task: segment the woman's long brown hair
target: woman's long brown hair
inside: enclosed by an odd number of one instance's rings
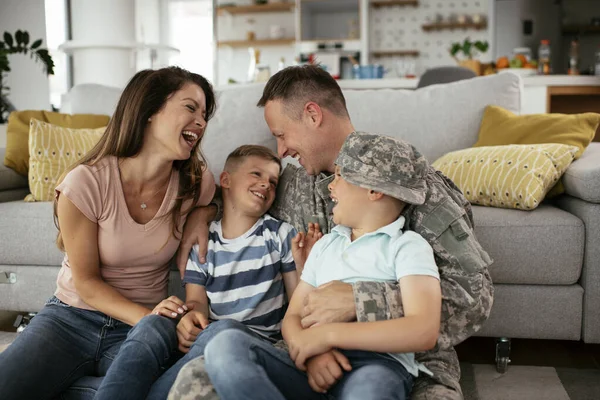
[[[212,117],[216,108],[214,91],[211,84],[202,76],[177,67],[168,67],[157,70],[143,70],[134,75],[123,91],[113,115],[110,120],[105,132],[97,144],[84,157],[74,164],[63,174],[58,183],[62,182],[68,172],[80,165],[93,165],[107,156],[114,156],[120,158],[134,157],[139,154],[142,148],[145,129],[149,118],[161,110],[170,96],[188,83],[196,84],[203,90],[206,101],[206,122]],[[174,168],[179,171],[179,186],[177,200],[171,212],[174,237],[179,234],[179,221],[181,216],[191,210],[198,202],[200,195],[202,172],[207,168],[205,159],[200,150],[200,140],[192,150],[190,159],[173,161]],[[57,214],[57,200],[54,200],[54,221],[58,229],[57,246],[64,252],[64,247]],[[190,208],[182,211],[182,206],[185,200],[192,200]]]

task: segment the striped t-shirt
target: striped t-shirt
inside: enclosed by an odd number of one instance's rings
[[[222,234],[221,221],[213,221],[209,228],[209,237],[206,263],[200,264],[198,254],[198,247],[195,245],[189,256],[183,282],[201,285],[205,287],[209,301],[210,320],[232,319],[242,322],[257,333],[273,339],[280,338],[281,323],[287,306],[287,299],[282,274],[296,270],[291,251],[291,240],[296,234],[295,229],[289,224],[265,214],[244,234],[234,239],[225,239]]]

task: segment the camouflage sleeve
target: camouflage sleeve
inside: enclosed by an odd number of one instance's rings
[[[302,203],[302,199],[298,198],[303,196],[299,192],[303,190],[307,193],[311,193],[312,189],[303,183],[299,174],[306,174],[304,171],[290,164],[288,164],[280,177],[278,184],[276,197],[268,213],[275,218],[289,223],[298,231],[305,232],[306,228],[304,223],[302,211],[302,207],[307,205]]]
[[[378,282],[356,282],[352,284],[355,302],[356,312],[358,322],[369,322],[399,318],[404,316],[402,302],[400,287],[398,283]]]

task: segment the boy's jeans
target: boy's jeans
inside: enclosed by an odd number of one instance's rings
[[[185,364],[194,359],[203,355],[207,344],[219,333],[226,330],[238,330],[244,332],[258,339],[270,343],[265,339],[263,339],[258,335],[254,333],[242,323],[234,320],[219,320],[210,323],[208,327],[199,334],[189,351],[162,375],[153,385],[147,398],[149,400],[163,400],[167,398],[168,394],[176,379],[179,372]]]
[[[103,376],[107,371],[131,327],[100,312],[81,309],[64,304],[57,297],[51,297],[45,306],[32,320],[28,326],[4,352],[0,353],[0,399],[6,400],[29,399],[91,399],[95,394],[99,379],[90,378],[79,380],[83,377]]]
[[[276,348],[271,344],[240,330],[227,330],[214,337],[205,349],[205,360],[206,370],[221,400],[279,400],[304,400],[333,398],[347,400],[382,399],[408,399],[412,388],[413,378],[399,362],[384,354],[362,351],[342,351],[352,365],[352,371],[344,373],[343,377],[325,395],[314,392],[309,386],[306,373],[297,369],[287,352]]]

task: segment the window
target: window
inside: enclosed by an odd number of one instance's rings
[[[69,70],[69,57],[63,52],[58,50],[58,46],[68,40],[67,0],[45,0],[46,45],[55,64],[54,75],[49,75],[50,93],[50,100],[52,107],[56,110],[60,109],[61,103],[61,96],[69,90],[70,75]]]
[[[181,52],[169,54],[169,65],[176,65],[202,75],[210,81],[214,81],[213,12],[213,5],[212,0],[169,0],[168,7],[169,43]]]

